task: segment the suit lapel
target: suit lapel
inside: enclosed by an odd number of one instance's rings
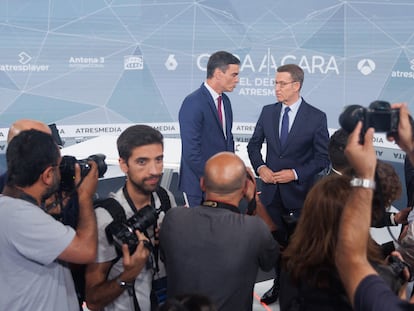
[[[215,100],[211,95],[211,94],[206,87],[202,84],[203,93],[205,93],[206,98],[210,99],[208,101],[208,102],[211,112],[215,119],[218,125],[219,126],[220,126],[221,128],[220,123],[218,116],[217,109],[215,104]]]
[[[284,150],[288,146],[293,137],[296,137],[296,135],[300,135],[300,131],[304,131],[300,127],[305,125],[307,121],[306,118],[307,103],[302,99],[302,101],[295,118],[290,131],[289,132]]]
[[[215,99],[211,96],[211,94],[206,87],[202,83],[201,87],[203,91],[209,100],[208,101],[209,106],[212,114],[216,121],[217,125],[221,130],[222,128],[218,115],[217,108],[215,103]],[[227,111],[225,111],[226,123],[226,128],[228,122]],[[224,134],[222,130],[221,131],[224,139]],[[225,105],[224,102],[224,98],[223,101],[223,106]],[[227,107],[226,105],[224,109],[228,108]]]
[[[276,143],[279,148],[281,148],[281,146],[279,136],[279,128],[280,116],[282,104],[280,103],[276,103],[274,106],[274,108],[270,117],[273,122],[274,125],[275,123],[274,129],[271,133],[275,136],[272,137]]]
[[[223,104],[225,115],[225,124],[226,128],[225,129],[226,135],[226,139],[228,139],[231,135],[232,117],[232,113],[231,108],[230,101],[226,95],[225,97],[223,93]]]

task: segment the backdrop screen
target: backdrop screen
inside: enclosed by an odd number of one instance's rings
[[[0,1],[0,140],[4,141],[7,129],[15,119],[30,118],[57,124],[62,137],[74,137],[118,134],[130,123],[152,123],[165,134],[179,134],[177,119],[179,108],[185,96],[201,85],[206,75],[206,65],[209,55],[218,50],[227,50],[241,59],[240,80],[237,89],[228,94],[232,101],[235,124],[233,128],[235,134],[251,134],[263,105],[275,102],[274,79],[276,67],[288,63],[296,63],[305,70],[305,79],[302,95],[308,102],[326,112],[330,129],[337,128],[339,115],[345,105],[354,104],[366,106],[373,100],[381,99],[392,102],[404,101],[414,106],[414,1],[383,0],[367,1],[317,0],[310,1],[296,0],[216,0],[194,1],[84,0],[60,1],[54,0]]]

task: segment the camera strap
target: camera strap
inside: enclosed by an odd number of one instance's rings
[[[38,202],[37,201],[34,197],[15,187],[11,187],[6,185],[2,193],[4,195],[14,198],[24,200],[38,206]]]
[[[123,189],[123,193],[125,197],[126,201],[127,199],[128,204],[135,215],[138,211],[138,210],[132,200],[126,188],[126,185],[124,185]],[[152,193],[151,194],[151,206],[155,207],[155,202]]]
[[[240,214],[240,210],[236,207],[232,205],[220,202],[207,200],[203,202],[202,205],[205,206],[216,208],[221,208],[229,210],[233,212],[238,213]]]
[[[127,289],[129,296],[133,299],[134,309],[136,311],[141,311],[136,295],[135,290],[135,279],[130,286],[129,284],[127,287]]]

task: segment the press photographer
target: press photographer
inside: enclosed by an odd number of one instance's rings
[[[20,133],[10,141],[6,153],[8,172],[7,184],[0,199],[0,245],[2,249],[0,256],[1,263],[0,272],[2,276],[0,280],[0,310],[78,310],[78,303],[73,284],[68,278],[68,271],[63,262],[86,263],[93,261],[96,255],[96,222],[93,208],[92,197],[96,190],[98,175],[96,164],[92,163],[90,171],[77,190],[79,201],[79,221],[76,231],[54,219],[42,209],[42,202],[56,192],[60,184],[59,166],[61,159],[59,149],[50,134],[34,130],[27,130]],[[75,183],[81,182],[80,167],[75,165]]]
[[[239,208],[240,200],[249,194],[248,202],[255,196],[256,188],[246,173],[246,168],[242,160],[235,153],[225,152],[220,152],[210,158],[206,163],[201,183],[201,187],[206,197],[201,206],[190,208],[179,207],[171,210],[166,215],[161,228],[160,237],[161,254],[166,264],[168,276],[168,297],[173,297],[187,293],[198,293],[209,296],[218,310],[252,310],[253,296],[252,290],[254,286],[259,268],[268,271],[272,268],[279,253],[279,246],[273,238],[269,229],[259,217],[243,214]]]
[[[97,202],[98,206],[95,210],[98,224],[98,253],[95,263],[88,265],[86,272],[86,300],[89,310],[138,310],[147,311],[157,308],[158,300],[154,290],[165,278],[165,268],[157,259],[158,253],[157,237],[160,224],[166,211],[171,207],[177,207],[172,194],[159,186],[163,170],[163,137],[160,132],[146,125],[134,125],[122,132],[117,141],[120,167],[126,176],[125,184],[122,188],[110,194],[110,198]]]
[[[376,154],[373,145],[374,128],[368,128],[363,137],[363,142],[360,138],[364,125],[359,120],[349,138],[345,152],[351,165],[355,169],[356,177],[352,184],[353,190],[346,204],[340,223],[338,245],[336,253],[336,264],[345,288],[355,310],[412,310],[412,305],[398,298],[387,286],[367,260],[367,245],[369,229],[371,222],[371,210],[373,191],[376,187],[375,180]],[[397,136],[391,136],[389,140],[395,140],[413,163],[414,157],[413,129],[406,104],[395,104],[390,107],[399,110],[399,120],[397,132]],[[408,280],[408,271],[405,270],[404,274]]]

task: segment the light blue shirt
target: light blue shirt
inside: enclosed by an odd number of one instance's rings
[[[286,105],[282,103],[282,109],[280,114],[279,125],[279,135],[280,137],[281,125],[283,116],[286,108],[288,107],[291,109],[288,113],[289,117],[289,132],[290,132],[300,106],[303,98],[299,97],[298,101],[297,101],[293,104],[289,106]]]

